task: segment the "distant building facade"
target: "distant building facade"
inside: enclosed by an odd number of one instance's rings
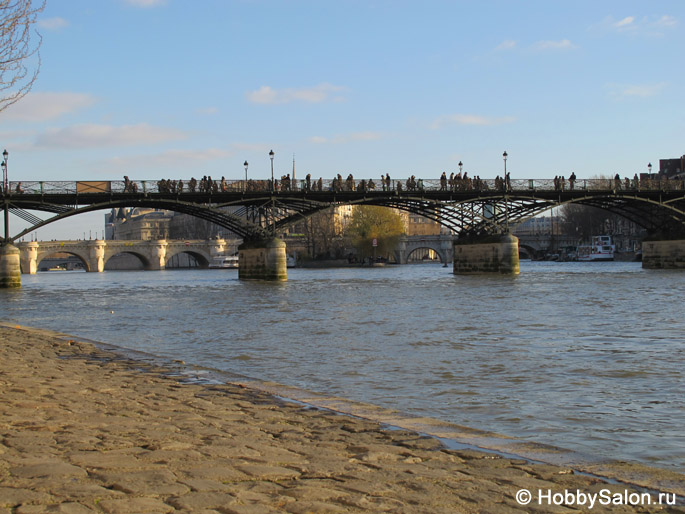
[[[661,159],[659,162],[659,175],[669,179],[675,179],[673,178],[681,179],[685,178],[685,154],[679,158],[669,159]]]
[[[112,240],[148,240],[171,239],[213,239],[217,238],[234,239],[238,237],[232,231],[210,222],[185,214],[171,211],[140,208],[120,208],[111,210],[105,217],[105,239]]]

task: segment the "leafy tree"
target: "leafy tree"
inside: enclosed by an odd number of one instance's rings
[[[360,257],[367,257],[375,255],[372,244],[373,238],[377,239],[376,256],[389,256],[396,246],[400,237],[405,233],[405,227],[401,216],[395,211],[387,207],[373,206],[358,206],[353,213],[347,232],[351,239],[353,245],[357,250]]]
[[[335,214],[333,208],[331,208],[313,215],[304,223],[304,230],[305,236],[310,253],[313,258],[317,258],[334,259],[344,257],[345,240],[335,222]]]
[[[37,16],[45,9],[45,0],[34,6],[32,0],[0,0],[0,112],[25,96],[31,89],[38,75],[40,67],[40,57],[38,51],[43,40],[37,32],[38,42],[34,41],[32,27],[36,23]],[[33,58],[37,61],[34,67]]]

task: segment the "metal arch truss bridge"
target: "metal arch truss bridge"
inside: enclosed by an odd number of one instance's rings
[[[247,240],[273,237],[289,225],[336,205],[374,205],[394,208],[423,216],[448,228],[460,238],[506,232],[525,220],[557,206],[573,203],[597,207],[620,215],[653,233],[678,236],[685,232],[685,182],[680,180],[634,180],[616,181],[612,179],[578,180],[572,185],[549,179],[513,180],[507,184],[499,180],[479,180],[475,183],[470,180],[448,183],[438,180],[407,181],[393,180],[381,185],[359,180],[300,182],[287,185],[262,181],[224,181],[200,189],[183,187],[166,181],[139,181],[13,182],[1,192],[5,216],[6,242],[12,242],[47,224],[83,213],[112,208],[141,207],[181,212],[212,222]],[[8,235],[8,212],[30,223],[29,227],[13,236]],[[28,211],[41,211],[53,215],[44,219]]]

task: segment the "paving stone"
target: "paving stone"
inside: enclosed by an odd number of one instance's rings
[[[152,498],[125,498],[127,499],[108,500],[104,500],[98,503],[98,507],[104,512],[108,514],[166,514],[174,511],[173,507],[158,499]]]
[[[194,512],[203,509],[217,509],[221,511],[226,507],[236,504],[236,498],[229,494],[218,492],[191,492],[182,496],[168,500],[169,504],[180,510],[184,510],[188,512]]]
[[[91,514],[97,511],[79,503],[73,502],[67,502],[63,503],[50,505],[30,505],[22,506],[16,509],[16,514],[53,514],[51,513],[60,514]]]
[[[8,487],[0,486],[0,507],[7,508],[29,503],[50,503],[55,501],[52,495],[42,492],[34,491],[30,489]]]

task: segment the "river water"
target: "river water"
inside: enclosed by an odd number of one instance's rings
[[[639,263],[555,263],[522,261],[520,276],[456,276],[438,264],[317,270],[290,269],[287,283],[239,282],[236,270],[199,270],[101,273],[51,272],[22,277],[21,290],[0,290],[3,320],[47,328],[191,363],[431,417],[606,458],[631,460],[685,472],[685,320],[682,301],[685,296],[685,272],[643,270]]]

